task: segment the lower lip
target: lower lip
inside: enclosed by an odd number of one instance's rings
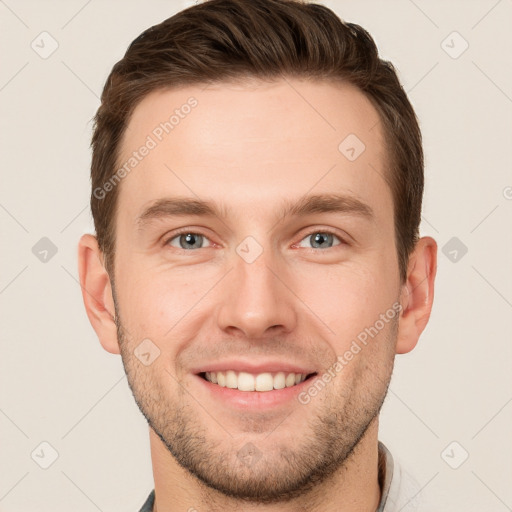
[[[223,387],[212,383],[198,375],[193,375],[206,389],[215,399],[220,400],[232,406],[243,409],[250,409],[254,410],[265,409],[285,405],[295,400],[300,403],[297,398],[297,395],[306,388],[309,387],[314,380],[316,375],[311,376],[302,382],[293,386],[281,389],[263,392],[257,391],[241,391],[235,388]]]

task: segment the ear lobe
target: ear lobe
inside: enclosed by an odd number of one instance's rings
[[[80,284],[85,307],[89,320],[97,335],[103,348],[111,353],[120,354],[117,336],[117,330],[114,318],[115,314],[111,283],[109,276],[102,262],[102,255],[96,239],[93,235],[88,234],[81,236],[78,247],[78,265]]]
[[[416,345],[429,319],[433,303],[434,291],[434,284],[437,267],[437,244],[432,237],[422,237],[417,243],[409,259],[407,278],[402,288],[401,301],[403,309],[400,319],[398,336],[396,348],[396,354],[402,354],[411,351]]]

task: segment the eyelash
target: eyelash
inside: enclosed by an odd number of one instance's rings
[[[334,249],[339,246],[345,245],[345,246],[349,245],[344,238],[341,237],[338,233],[333,230],[329,229],[316,229],[309,232],[301,238],[300,242],[316,233],[327,234],[332,235],[338,239],[340,243],[326,249],[312,248],[302,248],[310,251],[319,252],[325,252],[330,249]],[[192,249],[188,250],[170,246],[170,242],[176,238],[183,234],[189,234],[198,235],[202,236],[207,239],[211,242],[205,234],[191,230],[192,229],[183,228],[174,233],[164,241],[164,246],[169,246],[178,251],[189,253],[199,250],[197,249]]]

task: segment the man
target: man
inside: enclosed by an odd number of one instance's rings
[[[88,316],[105,350],[121,355],[133,396],[148,422],[155,486],[142,511],[377,511],[412,510],[416,493],[385,446],[378,441],[378,417],[391,377],[395,355],[412,351],[428,321],[433,299],[437,246],[433,238],[418,236],[423,188],[423,161],[421,136],[416,117],[391,64],[379,59],[373,39],[359,26],[343,22],[325,6],[282,0],[208,0],[183,11],[140,35],[113,69],[105,85],[93,135],[91,204],[97,236],[83,235],[79,245],[79,273]]]

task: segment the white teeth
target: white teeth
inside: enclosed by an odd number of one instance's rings
[[[296,384],[295,374],[291,373],[286,376],[285,383],[286,387],[290,387]],[[299,382],[300,380],[300,374],[298,374],[299,376]]]
[[[282,372],[278,372],[274,377],[274,389],[283,389],[285,386],[285,374]]]
[[[240,372],[238,376],[237,386],[239,390],[244,391],[254,391],[255,389],[255,381],[254,377],[250,374],[245,372]]]
[[[255,390],[260,391],[270,391],[274,389],[273,384],[273,378],[271,373],[261,373],[256,376],[255,381]]]
[[[205,372],[205,379],[222,387],[226,387],[243,391],[270,391],[274,389],[282,389],[286,387],[291,387],[302,382],[306,379],[307,374],[291,373],[278,372],[274,374],[267,372],[255,375],[245,372],[236,372],[232,370],[222,372]]]
[[[231,370],[230,370],[226,372],[226,380],[225,378],[226,387],[231,388],[237,388],[237,376],[235,372]]]

